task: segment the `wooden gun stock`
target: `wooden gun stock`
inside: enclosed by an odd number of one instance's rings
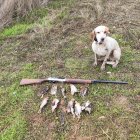
[[[27,85],[36,84],[40,84],[46,81],[49,81],[46,79],[23,79],[20,81],[20,85]]]

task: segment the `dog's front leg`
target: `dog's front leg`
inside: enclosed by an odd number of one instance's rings
[[[94,57],[94,62],[93,66],[97,66],[97,54],[95,52]]]
[[[105,57],[103,62],[101,66],[101,70],[105,70],[105,65],[107,61],[107,60],[109,57],[111,52],[108,52]]]

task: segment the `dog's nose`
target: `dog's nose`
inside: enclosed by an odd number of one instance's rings
[[[101,38],[102,43],[104,40],[104,38]]]

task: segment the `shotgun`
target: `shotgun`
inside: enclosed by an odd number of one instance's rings
[[[70,79],[62,78],[58,78],[48,77],[50,78],[42,79],[22,79],[20,83],[20,85],[27,85],[36,84],[40,84],[46,82],[53,82],[51,83],[59,82],[63,83],[76,84],[90,84],[101,83],[105,83],[120,84],[128,84],[128,82],[117,81],[113,81],[99,80],[91,80],[77,79]]]

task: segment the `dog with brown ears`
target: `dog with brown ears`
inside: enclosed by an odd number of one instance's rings
[[[104,70],[105,69],[105,65],[108,64],[112,65],[113,69],[114,68],[118,65],[121,55],[121,50],[116,40],[111,37],[108,36],[109,32],[109,28],[105,26],[99,26],[97,27],[93,30],[91,34],[91,38],[93,39],[92,47],[93,53],[94,51],[95,57],[94,66],[97,66],[98,62],[99,61],[103,61],[102,65],[101,66],[101,70]],[[98,59],[98,57],[101,57],[101,59]]]

